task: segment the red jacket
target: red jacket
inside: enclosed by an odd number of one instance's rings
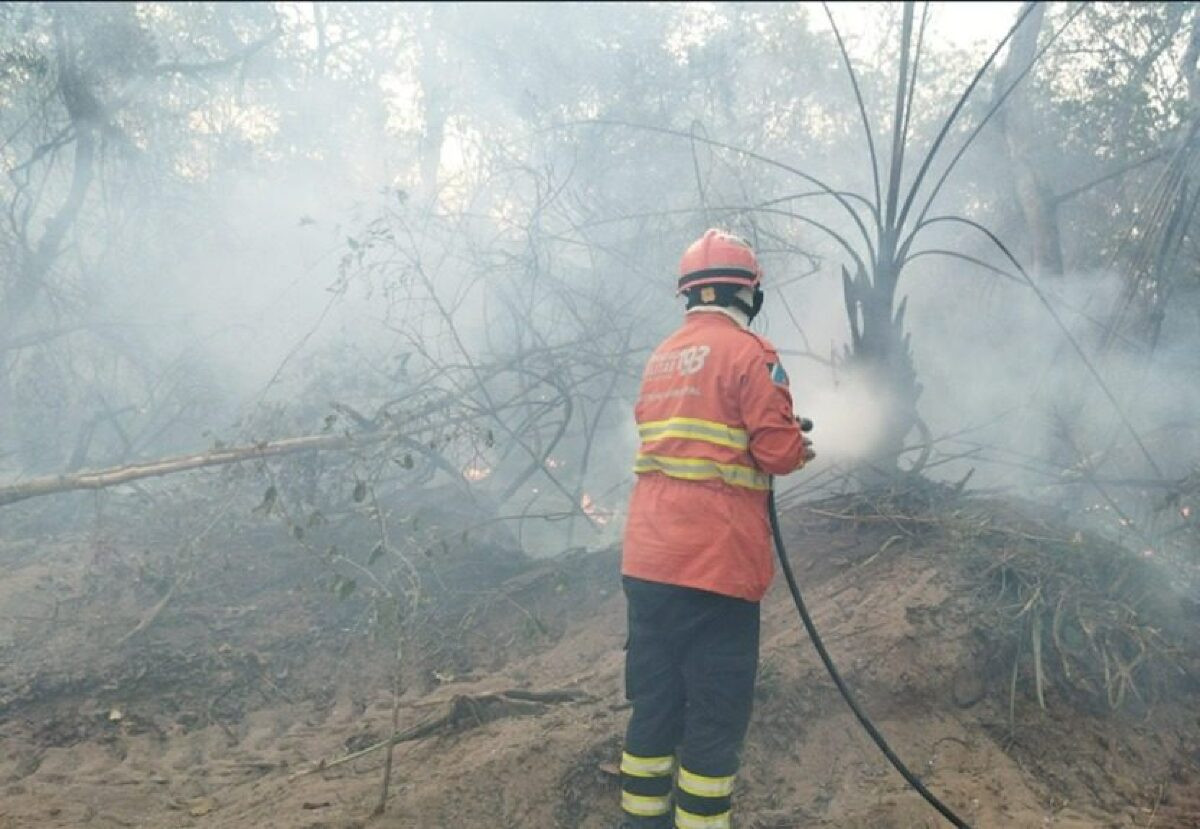
[[[722,312],[692,312],[682,326],[656,349],[645,368],[635,414],[641,440],[634,467],[637,475],[624,536],[622,574],[636,578],[696,588],[753,601],[761,600],[773,576],[771,541],[766,509],[770,475],[786,474],[803,466],[805,449],[801,431],[794,418],[787,376],[772,345],[764,338],[744,329]]]

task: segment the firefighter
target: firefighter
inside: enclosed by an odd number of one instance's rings
[[[626,695],[633,705],[621,761],[623,825],[629,829],[729,829],[731,799],[740,751],[750,718],[759,647],[759,604],[774,574],[767,506],[770,477],[800,469],[814,454],[794,415],[788,378],[771,343],[747,328],[762,306],[761,269],[749,244],[722,230],[710,229],[687,249],[681,260],[678,293],[687,298],[684,324],[656,348],[645,367],[635,411],[640,441],[623,547],[622,579],[628,607]]]

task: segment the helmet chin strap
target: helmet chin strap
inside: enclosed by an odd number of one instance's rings
[[[701,289],[693,289],[686,292],[688,310],[699,306],[720,307],[734,309],[745,316],[747,325],[754,319],[762,308],[764,297],[761,287],[755,285],[753,290],[749,287],[726,286],[716,286],[715,294],[710,298],[701,296]]]
[[[750,302],[745,301],[744,294],[748,289],[739,290],[737,295],[731,300],[730,305],[740,310],[747,315],[747,323],[752,322],[760,311],[764,301],[764,294],[761,288],[756,285]]]

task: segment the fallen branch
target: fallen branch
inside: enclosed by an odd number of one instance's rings
[[[117,641],[117,646],[121,646],[131,638],[147,628],[159,615],[173,596],[182,578],[178,576],[172,583],[167,591],[155,605],[140,620],[135,627],[130,630]]]
[[[351,762],[369,754],[400,743],[418,740],[458,726],[465,720],[472,720],[474,725],[481,725],[504,716],[541,713],[547,705],[576,701],[590,698],[585,693],[568,690],[553,690],[542,692],[517,689],[477,695],[456,695],[450,700],[445,713],[402,731],[396,731],[388,738],[353,753],[331,760],[322,759],[315,766],[295,773],[289,777],[289,781]],[[489,706],[495,710],[486,711]]]
[[[158,617],[176,592],[182,581],[191,575],[181,573],[175,577],[166,593],[162,597],[140,620],[137,625],[119,639],[116,646],[120,646],[150,626]],[[218,523],[225,515],[232,504],[234,499],[230,496],[201,531],[192,537],[182,549],[182,553],[189,555],[195,547]]]
[[[20,483],[0,487],[0,507],[23,500],[58,493],[81,490],[98,490],[146,478],[163,476],[208,467],[314,451],[335,451],[383,441],[397,436],[395,432],[378,432],[356,435],[315,435],[260,442],[251,446],[220,448],[200,453],[170,457],[144,463],[37,478]]]

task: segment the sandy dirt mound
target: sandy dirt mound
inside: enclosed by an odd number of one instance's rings
[[[622,693],[624,606],[616,576],[617,551],[573,556],[551,564],[508,561],[486,591],[477,591],[425,633],[402,699],[388,811],[375,817],[384,751],[332,764],[392,734],[392,696],[377,653],[343,624],[347,609],[278,582],[279,569],[267,566],[261,584],[218,591],[224,602],[193,598],[163,612],[142,634],[114,647],[161,594],[132,595],[123,623],[95,632],[106,592],[85,586],[95,553],[87,544],[58,541],[53,557],[12,549],[0,585],[0,604],[6,615],[0,639],[0,828],[33,827],[561,827],[607,829],[619,818],[614,768],[628,711]],[[836,662],[894,748],[937,793],[975,827],[1200,827],[1200,726],[1192,654],[1180,654],[1177,679],[1112,713],[1046,677],[1042,710],[1028,662],[1015,661],[984,611],[962,533],[932,521],[872,520],[836,504],[790,510],[785,525],[798,576]],[[762,670],[736,805],[743,828],[854,827],[877,829],[944,825],[889,766],[850,715],[803,636],[788,596],[778,583],[766,602]],[[46,623],[47,596],[59,598],[58,622]]]

